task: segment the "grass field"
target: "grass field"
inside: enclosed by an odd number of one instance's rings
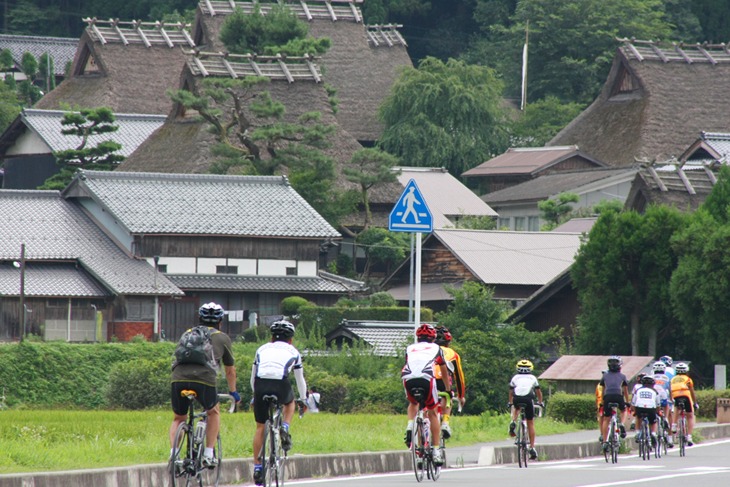
[[[151,463],[165,463],[169,454],[168,431],[172,416],[169,410],[131,411],[0,410],[0,473],[83,469]],[[367,451],[380,451],[404,449],[403,438],[406,422],[406,415],[340,415],[321,413],[305,415],[301,420],[295,416],[291,429],[293,440],[293,453],[308,454]],[[508,416],[484,414],[480,416],[453,416],[451,422],[455,437],[449,443],[454,446],[507,439]],[[232,414],[223,413],[222,426],[223,457],[238,458],[251,456],[251,441],[254,429],[253,415],[249,412]],[[537,435],[546,435],[578,430],[579,426],[555,422],[547,418],[536,420]]]

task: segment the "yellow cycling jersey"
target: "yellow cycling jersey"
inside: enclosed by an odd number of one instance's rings
[[[690,388],[693,388],[693,381],[688,375],[680,374],[672,378],[670,383],[671,387],[671,394],[672,398],[680,396],[684,396],[691,397]]]
[[[596,387],[595,391],[596,401],[596,405],[600,407],[603,401],[603,388],[599,382]]]
[[[457,397],[465,397],[465,381],[463,371],[461,365],[461,360],[459,354],[449,347],[441,346],[447,366],[452,377],[452,386],[456,389]],[[440,369],[435,366],[434,371],[435,378],[438,380],[442,379]]]

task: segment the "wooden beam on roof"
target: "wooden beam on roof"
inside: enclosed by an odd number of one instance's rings
[[[208,10],[211,16],[215,16],[216,14],[215,10],[214,9],[210,0],[205,0],[205,3]]]
[[[208,72],[201,61],[197,55],[193,56],[193,61],[200,72],[204,77],[206,77],[210,74]]]
[[[669,58],[665,55],[663,51],[657,47],[655,43],[651,43],[651,47],[653,51],[664,63],[668,63],[669,62]]]
[[[675,51],[680,54],[685,61],[686,63],[691,64],[693,63],[692,59],[686,54],[682,48],[682,44],[673,43],[674,45]]]
[[[249,55],[248,57],[250,65],[258,77],[259,76],[263,76],[262,72],[259,67],[256,61],[254,56]]]
[[[164,24],[158,21],[155,24],[155,26],[158,30],[165,41],[167,43],[168,47],[173,48],[174,44],[164,29]]]
[[[230,75],[233,79],[237,79],[238,77],[237,73],[235,71],[227,59],[227,55],[224,54],[222,58],[221,59],[224,66]]]
[[[178,27],[181,33],[186,40],[190,47],[195,47],[195,43],[194,41],[189,34],[186,29],[186,25],[184,22],[180,22],[179,24],[178,22]]]
[[[289,83],[293,83],[294,79],[284,61],[281,55],[277,53],[277,60],[280,67],[282,71],[286,77]]]
[[[368,29],[366,32],[366,33],[369,38],[377,48],[380,44],[375,35],[372,31]]]
[[[300,4],[305,15],[308,21],[311,21],[313,18],[308,6],[304,0],[300,0]]]
[[[350,3],[350,7],[353,15],[357,23],[361,23],[362,22],[362,18],[359,13],[357,9],[357,7],[355,7],[354,3]]]
[[[697,48],[700,53],[701,53],[714,65],[718,64],[718,61],[714,59],[710,53],[699,43],[697,43]]]
[[[712,184],[713,186],[717,184],[717,179],[713,171],[706,165],[703,168],[705,172],[705,173]]]
[[[228,0],[230,5],[231,9],[235,11],[236,6],[235,1],[236,0]]]
[[[328,10],[332,20],[335,21],[337,21],[338,20],[334,10],[332,6],[330,1],[327,0],[323,3],[325,3],[327,10]]]
[[[130,43],[129,42],[118,25],[119,19],[114,19],[110,22],[115,31],[122,41],[124,45],[128,45]]]
[[[647,169],[652,178],[662,192],[667,192],[668,190],[666,186],[658,175],[653,167],[649,166]]]
[[[150,48],[151,47],[151,43],[144,33],[141,27],[142,25],[142,21],[134,21],[132,22],[133,28],[137,31],[135,32],[139,35],[146,47]]]
[[[690,195],[695,195],[696,193],[691,183],[687,177],[683,169],[679,167],[677,169],[677,173],[680,179],[683,183],[685,187]]]
[[[106,44],[107,42],[103,35],[102,34],[96,26],[96,21],[98,20],[94,17],[95,18],[88,18],[84,19],[89,25],[89,27],[92,31],[98,38],[102,44]]]
[[[321,78],[319,74],[316,69],[316,67],[312,61],[313,57],[314,56],[307,56],[306,63],[312,75],[317,83],[321,83]]]
[[[631,40],[626,38],[621,39],[621,41],[623,41],[625,47],[631,52],[634,57],[640,61],[644,60],[643,56],[640,53],[636,48]]]

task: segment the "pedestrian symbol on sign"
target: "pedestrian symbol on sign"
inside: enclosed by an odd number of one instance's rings
[[[395,206],[391,212],[389,222],[389,230],[393,231],[416,232],[432,232],[432,215],[414,180],[412,178],[406,186],[404,191]]]

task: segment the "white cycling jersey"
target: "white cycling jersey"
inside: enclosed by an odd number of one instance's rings
[[[652,387],[642,386],[634,392],[632,399],[632,406],[639,408],[646,408],[653,409],[660,406],[660,394]]]
[[[510,381],[510,387],[514,390],[513,394],[520,397],[527,396],[534,396],[534,390],[540,387],[538,380],[533,374],[515,374]]]
[[[406,350],[406,363],[402,370],[402,379],[406,380],[420,378],[431,379],[435,377],[434,372],[434,365],[439,364],[444,364],[445,362],[443,351],[440,346],[434,343],[424,342],[418,342],[408,346]]]

